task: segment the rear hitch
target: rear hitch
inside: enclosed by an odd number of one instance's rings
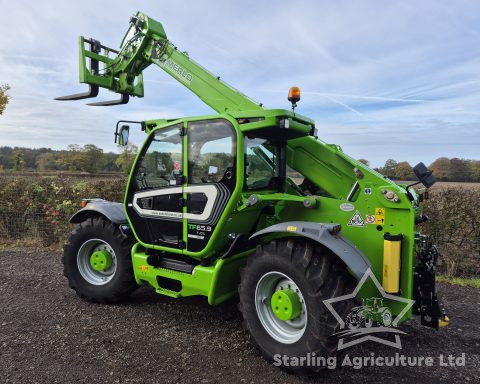
[[[421,235],[420,239],[422,246],[419,255],[419,261],[414,270],[414,296],[415,302],[413,306],[414,314],[421,316],[421,325],[437,329],[449,325],[449,319],[443,305],[439,300],[436,293],[435,281],[438,252],[436,248],[431,242],[427,236]]]

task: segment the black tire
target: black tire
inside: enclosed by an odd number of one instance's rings
[[[131,249],[134,242],[132,238],[127,236],[122,233],[117,225],[112,224],[109,220],[102,216],[97,216],[89,218],[75,226],[65,246],[62,260],[64,267],[64,274],[67,278],[71,289],[75,290],[78,296],[90,302],[99,303],[110,303],[117,302],[126,298],[137,286],[134,278],[131,255]],[[81,245],[92,239],[98,239],[104,241],[112,248],[115,253],[116,259],[116,269],[110,281],[103,285],[95,285],[86,280],[80,273],[77,261],[77,256]]]
[[[337,355],[338,338],[332,335],[339,330],[340,326],[333,315],[324,304],[323,300],[344,295],[353,292],[355,285],[355,281],[348,273],[345,265],[327,249],[302,238],[297,237],[275,240],[267,244],[257,246],[256,253],[250,256],[241,274],[241,281],[239,289],[240,301],[239,308],[244,316],[244,325],[251,335],[255,344],[267,360],[278,366],[279,362],[277,355],[300,358],[308,356],[317,356],[328,357]],[[279,342],[268,333],[260,321],[255,304],[255,293],[257,285],[261,278],[271,271],[276,271],[286,275],[295,283],[302,293],[307,309],[307,321],[304,332],[299,340],[289,344]],[[336,303],[334,308],[344,320],[353,307],[359,304],[354,299]],[[319,366],[291,366],[279,365],[287,372],[304,374],[316,372],[325,367]]]

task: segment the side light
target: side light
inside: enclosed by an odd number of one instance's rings
[[[82,199],[81,203],[81,207],[84,208],[87,206],[88,202],[88,200],[86,199]]]

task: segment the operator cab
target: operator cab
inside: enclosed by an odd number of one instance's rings
[[[126,212],[136,236],[144,246],[167,251],[176,250],[193,257],[204,258],[206,248],[225,249],[230,232],[227,215],[232,214],[243,193],[257,193],[261,191],[284,192],[286,176],[286,144],[288,138],[305,135],[311,131],[311,126],[299,125],[290,112],[284,111],[286,116],[278,118],[278,110],[274,114],[255,118],[233,117],[229,115],[218,115],[201,119],[191,118],[176,120],[149,121],[142,124],[149,136],[139,153],[132,171],[126,197]],[[249,234],[254,230],[260,212],[256,209],[244,214],[243,224],[239,226],[237,217],[235,231]],[[125,131],[122,125],[115,133],[119,140],[126,141],[122,135]],[[219,230],[219,234],[215,230],[222,219],[227,221]],[[270,129],[265,129],[265,125],[270,125]],[[219,241],[212,240],[215,236]]]
[[[205,248],[236,186],[237,134],[231,122],[221,118],[176,122],[152,130],[136,161],[127,192],[127,214],[132,223],[138,237],[143,244],[184,250],[191,252],[200,252]]]

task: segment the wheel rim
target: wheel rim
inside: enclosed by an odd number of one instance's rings
[[[104,285],[111,281],[115,274],[117,266],[117,261],[115,253],[112,247],[106,242],[100,239],[90,239],[82,244],[77,254],[77,265],[79,272],[85,281],[94,285]],[[103,256],[99,258],[108,261],[103,267],[99,267],[94,260],[98,260],[99,256]]]
[[[276,340],[284,344],[292,344],[299,340],[303,335],[305,331],[307,323],[307,310],[303,294],[293,280],[286,275],[280,272],[273,271],[265,274],[258,281],[255,292],[255,300],[256,310],[260,321],[265,330]],[[291,299],[292,290],[298,298],[299,303],[301,307],[299,311],[294,311],[294,315],[298,313],[298,316],[284,320],[279,319],[272,308],[272,298],[277,291],[285,291]]]

